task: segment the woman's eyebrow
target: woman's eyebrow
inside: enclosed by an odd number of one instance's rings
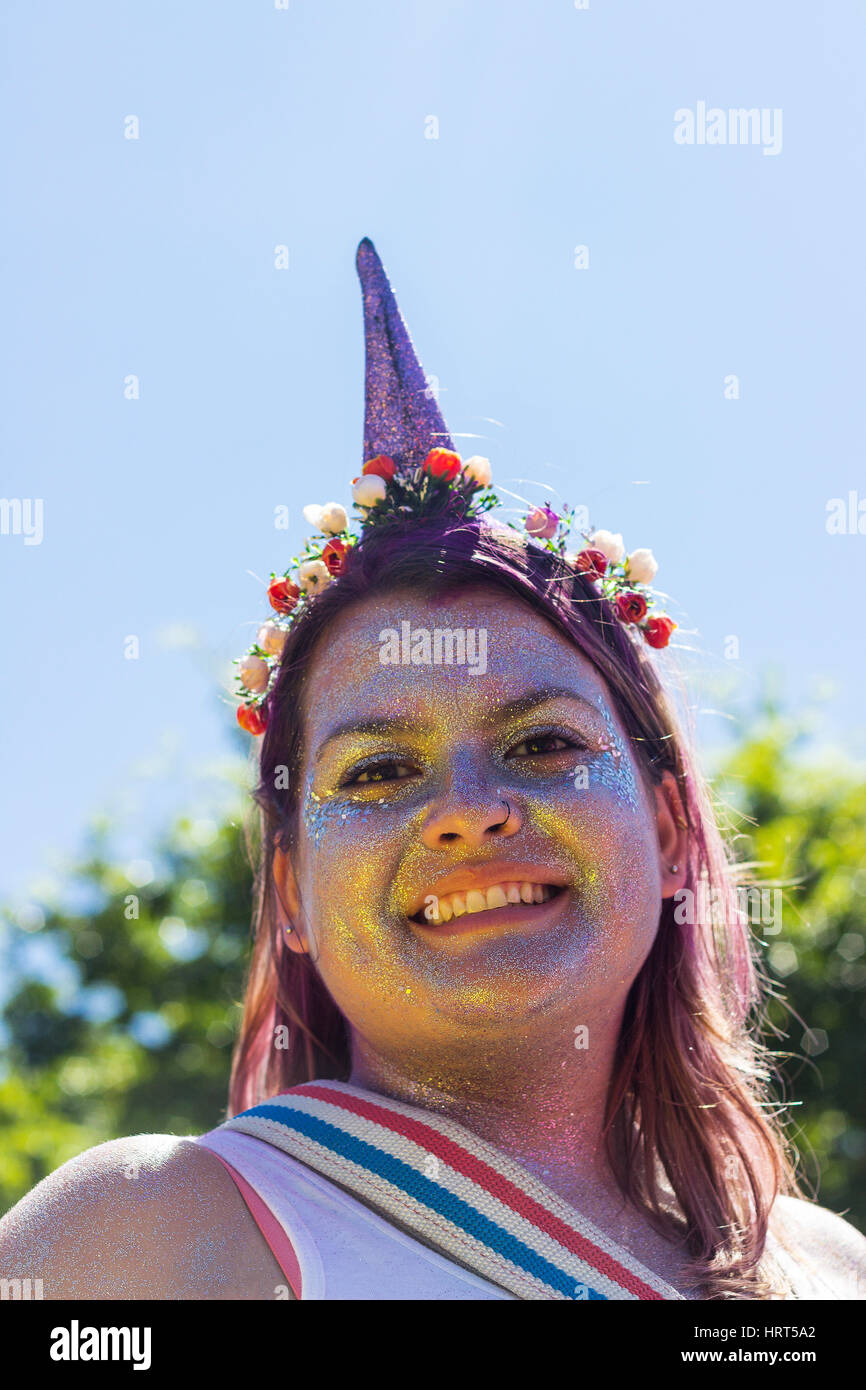
[[[599,716],[599,708],[590,700],[569,687],[547,687],[535,689],[515,699],[495,707],[494,713],[499,717],[505,719],[526,713],[535,708],[556,700],[567,699],[583,705],[595,715]]]
[[[330,744],[341,738],[354,735],[387,736],[394,733],[419,734],[420,728],[418,720],[404,717],[381,717],[373,719],[352,720],[341,724],[330,731],[319,746],[314,760],[318,764]],[[589,711],[598,716],[599,710],[590,700],[569,687],[546,687],[533,690],[517,698],[496,706],[492,711],[495,717],[504,721],[558,699],[567,699],[585,706]]]
[[[417,733],[419,728],[418,721],[402,717],[381,717],[373,719],[348,721],[332,729],[319,746],[315,759],[316,764],[320,761],[328,746],[333,742],[341,738],[352,735],[365,734],[373,736],[386,736],[393,733]]]

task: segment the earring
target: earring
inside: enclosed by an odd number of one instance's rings
[[[676,873],[679,871],[679,867],[676,863],[670,866],[670,873]]]
[[[292,925],[287,922],[284,927],[284,935],[286,939],[295,931]]]

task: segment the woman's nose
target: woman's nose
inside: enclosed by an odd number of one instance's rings
[[[495,791],[459,792],[455,789],[435,808],[430,811],[422,830],[422,839],[427,848],[436,849],[461,843],[473,848],[501,838],[509,838],[521,829],[523,821],[520,812],[513,800],[507,800]]]

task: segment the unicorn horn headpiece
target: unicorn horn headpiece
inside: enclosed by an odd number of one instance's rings
[[[366,355],[363,466],[351,489],[359,523],[353,532],[344,506],[335,502],[303,507],[304,518],[318,530],[282,575],[272,573],[267,597],[276,616],[262,625],[246,654],[237,660],[238,722],[252,734],[262,734],[267,726],[267,698],[273,686],[288,632],[303,616],[318,593],[341,576],[354,550],[372,530],[437,517],[456,520],[477,517],[500,503],[492,489],[490,460],[477,456],[464,460],[456,452],[432,388],[428,383],[386,273],[373,243],[365,237],[358,246],[356,262],[363,298]],[[572,514],[564,507],[560,516],[547,505],[531,509],[521,528],[533,543],[555,552],[575,571],[583,574],[598,593],[611,601],[620,620],[654,647],[665,647],[676,624],[668,616],[649,612],[655,605],[648,587],[657,570],[651,551],[637,550],[626,556],[621,536],[605,531],[584,532],[585,546],[570,555],[565,552]]]
[[[427,381],[384,268],[372,241],[365,237],[357,248],[356,265],[362,289],[366,354],[364,444],[363,463],[381,454],[390,457],[402,472],[421,466],[432,448],[453,449],[453,444],[433,391]]]

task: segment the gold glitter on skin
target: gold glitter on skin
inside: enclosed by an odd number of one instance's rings
[[[434,605],[410,593],[372,597],[339,617],[317,647],[304,695],[305,754],[301,825],[293,869],[278,855],[277,872],[282,896],[351,1032],[354,1083],[450,1116],[515,1158],[671,1279],[682,1255],[653,1231],[644,1216],[626,1207],[604,1160],[600,1135],[607,1082],[626,996],[655,939],[666,865],[660,854],[656,800],[640,773],[601,675],[564,636],[517,599],[480,587]],[[567,880],[547,929],[434,938],[406,915],[447,873],[492,862],[523,863]],[[382,666],[380,633],[406,620],[415,628],[487,629],[488,665],[483,674],[461,666]],[[573,692],[505,718],[501,709],[540,688]],[[358,720],[400,721],[397,728],[331,734]],[[385,780],[346,784],[378,758]],[[524,741],[547,736],[544,752],[513,753]],[[589,1048],[574,1046],[578,1026],[588,1028]],[[589,768],[588,786],[575,787],[575,770]]]

